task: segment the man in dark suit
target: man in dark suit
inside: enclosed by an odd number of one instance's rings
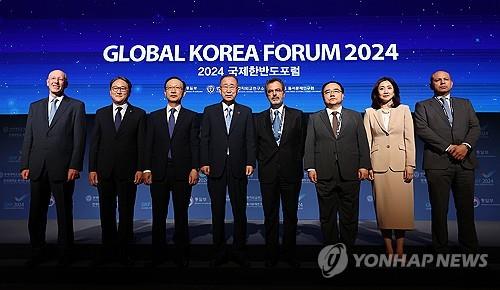
[[[157,266],[163,262],[165,256],[166,238],[166,222],[168,206],[171,190],[173,203],[175,224],[174,241],[176,248],[176,254],[174,260],[178,266],[183,267],[188,265],[189,236],[188,227],[188,209],[192,188],[198,181],[199,159],[199,124],[197,120],[196,113],[181,106],[181,101],[186,91],[186,83],[178,77],[169,77],[164,84],[164,93],[168,101],[166,107],[151,113],[148,122],[146,160],[146,169],[144,173],[144,179],[146,184],[150,185],[153,211],[153,218],[152,241],[153,246],[152,259],[152,265]]]
[[[305,129],[302,111],[284,106],[285,88],[282,79],[269,79],[265,86],[267,97],[270,103],[270,108],[258,114],[255,119],[258,172],[265,219],[266,259],[265,266],[270,267],[277,265],[279,253],[279,218],[280,198],[282,204],[284,231],[282,242],[285,261],[293,267],[298,266],[295,256],[298,200],[303,174],[303,164],[302,160],[304,148],[305,134]]]
[[[132,87],[131,83],[126,77],[119,76],[111,80],[109,92],[112,100],[112,104],[97,110],[92,135],[89,159],[89,183],[98,188],[99,196],[103,250],[101,254],[102,262],[112,259],[114,255],[113,252],[118,246],[119,260],[122,264],[131,264],[130,247],[134,240],[133,227],[133,222],[137,185],[142,182],[143,159],[146,125],[146,116],[145,111],[132,105],[128,101]],[[116,222],[116,212],[117,196],[118,200],[119,221],[118,228]]]
[[[75,183],[75,179],[79,178],[79,173],[82,169],[85,143],[85,107],[82,102],[64,95],[64,91],[68,85],[67,75],[61,69],[50,72],[46,82],[49,89],[49,96],[31,104],[29,110],[22,150],[21,163],[21,175],[24,180],[30,179],[31,195],[30,209],[28,226],[33,253],[32,258],[28,261],[28,265],[33,266],[42,262],[45,258],[44,252],[48,205],[52,193],[56,204],[58,228],[58,243],[60,247],[59,264],[68,265],[71,260],[71,249],[74,240],[73,221],[73,202],[72,197]]]
[[[325,244],[330,244],[341,242],[345,244],[348,250],[354,246],[358,228],[359,200],[360,181],[368,178],[368,171],[371,167],[369,148],[363,121],[359,113],[348,109],[342,106],[344,95],[344,88],[339,82],[331,81],[324,84],[322,88],[323,98],[326,108],[311,115],[309,119],[305,147],[304,166],[308,171],[309,178],[316,186],[319,205],[321,228]],[[337,213],[339,217],[339,223],[337,226]]]
[[[417,103],[415,111],[415,127],[417,135],[425,142],[424,149],[423,165],[428,183],[429,197],[431,205],[432,225],[432,244],[435,251],[439,253],[448,253],[448,242],[447,219],[450,190],[452,190],[457,214],[458,232],[458,240],[464,251],[469,252],[477,252],[478,244],[474,221],[473,195],[475,179],[474,170],[477,165],[475,151],[476,143],[480,135],[480,129],[479,122],[472,105],[469,100],[450,96],[450,92],[454,84],[448,71],[438,70],[431,75],[430,82],[430,87],[434,92],[434,97]]]
[[[202,172],[208,176],[208,189],[211,200],[213,239],[215,254],[214,258],[211,262],[211,266],[217,266],[226,262],[224,223],[226,198],[226,187],[228,190],[234,219],[233,244],[233,260],[241,266],[249,266],[245,254],[247,220],[246,215],[247,193],[247,177],[252,174],[255,167],[255,152],[254,127],[251,109],[235,102],[238,91],[238,82],[236,77],[232,75],[224,75],[220,81],[220,92],[222,96],[222,102],[206,107],[204,111],[201,127],[200,163]]]

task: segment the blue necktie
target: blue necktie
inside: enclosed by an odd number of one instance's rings
[[[116,110],[117,111],[115,115],[115,119],[114,121],[115,125],[115,129],[117,132],[121,124],[122,120],[121,110],[124,109],[121,107],[117,107]]]
[[[281,135],[279,131],[280,131],[281,123],[280,112],[277,110],[275,110],[274,113],[274,117],[272,129],[273,129],[273,134],[276,142],[279,144],[280,139]]]
[[[49,123],[49,127],[50,126],[53,119],[56,113],[57,109],[57,105],[58,99],[56,98],[54,98],[51,102],[50,110],[48,118]]]
[[[231,116],[232,109],[228,107],[224,110],[227,111],[225,118],[226,128],[228,135],[229,133],[229,131],[231,122],[232,114]]]
[[[453,117],[450,105],[449,104],[446,100],[446,98],[442,97],[441,99],[440,97],[441,103],[442,103],[446,114],[450,125],[451,127],[453,123]]]
[[[172,137],[175,125],[175,117],[174,112],[175,114],[176,110],[175,108],[171,108],[170,111],[170,115],[168,121],[168,127],[170,140]],[[171,145],[168,152],[168,158],[172,158],[171,151]]]

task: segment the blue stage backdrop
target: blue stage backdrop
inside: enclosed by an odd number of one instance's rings
[[[27,219],[30,197],[29,192],[29,183],[22,180],[19,175],[20,149],[24,132],[26,115],[0,116],[1,129],[0,136],[1,143],[0,152],[1,165],[0,170],[0,219]],[[481,136],[476,149],[480,164],[480,168],[476,172],[475,212],[477,220],[485,220],[500,221],[500,191],[495,185],[495,180],[498,175],[498,145],[500,141],[500,114],[479,113],[481,125]],[[99,219],[99,200],[97,189],[88,185],[87,176],[88,155],[85,155],[85,168],[80,180],[77,181],[74,196],[74,214],[76,219]],[[421,167],[423,143],[418,140],[417,145],[417,166],[414,183],[415,193],[415,217],[419,220],[430,220],[430,205],[428,199],[426,179]],[[190,219],[210,219],[210,200],[207,190],[206,179],[202,174],[199,184],[194,187],[190,205],[189,213]],[[303,184],[299,200],[299,219],[318,220],[318,209],[315,189],[304,174]],[[257,173],[250,177],[248,188],[247,207],[248,218],[254,220],[263,220],[263,213]],[[361,188],[360,199],[360,220],[374,220],[373,202],[370,182],[364,181]],[[151,200],[148,186],[139,185],[135,213],[136,219],[151,219]],[[55,207],[52,200],[49,216],[55,219]],[[227,217],[232,218],[229,202],[227,203]],[[89,131],[92,126],[93,114],[88,119]],[[454,211],[450,209],[450,218],[455,218]],[[169,210],[169,217],[173,216]]]
[[[88,129],[92,127],[93,115],[98,108],[110,104],[109,81],[117,75],[124,75],[134,83],[130,102],[150,112],[165,106],[163,83],[166,78],[177,74],[189,84],[183,105],[200,113],[206,105],[220,101],[217,86],[221,74],[236,74],[240,81],[240,93],[237,100],[258,112],[268,108],[263,85],[268,78],[281,77],[286,83],[286,104],[310,113],[323,108],[320,92],[322,83],[331,80],[341,81],[346,89],[344,106],[361,112],[370,105],[370,92],[375,81],[382,76],[391,76],[399,83],[403,102],[413,110],[416,102],[429,97],[432,93],[428,86],[430,73],[441,68],[451,71],[454,81],[454,95],[470,98],[481,119],[481,138],[476,149],[481,165],[477,171],[475,201],[477,220],[500,220],[500,190],[494,187],[499,165],[497,157],[500,131],[500,22],[498,18],[498,4],[493,1],[456,1],[453,6],[433,1],[405,2],[383,5],[378,1],[330,2],[325,6],[309,5],[299,6],[258,1],[256,5],[243,2],[237,7],[233,5],[213,6],[206,1],[170,3],[159,7],[147,0],[138,8],[136,3],[126,8],[126,1],[113,1],[111,5],[103,1],[60,1],[53,6],[38,2],[28,5],[21,1],[0,1],[0,219],[25,219],[28,213],[29,199],[29,183],[21,180],[19,174],[20,150],[29,103],[47,96],[46,78],[49,71],[58,68],[67,72],[69,79],[67,94],[84,101],[89,115]],[[86,167],[74,193],[74,212],[77,219],[98,218],[99,199],[96,189],[88,186]],[[422,144],[417,142],[418,167],[415,173],[415,213],[417,219],[426,220],[431,218],[424,173],[421,169]],[[190,218],[210,219],[210,201],[206,187],[206,178],[202,176],[200,184],[194,188],[190,208]],[[299,206],[299,218],[318,220],[318,208],[314,186],[304,177]],[[249,183],[247,212],[250,219],[263,219],[258,181],[255,172]],[[360,219],[375,219],[370,184],[363,181],[360,197]],[[151,201],[148,187],[140,185],[137,196],[136,219],[148,219],[151,215]],[[49,216],[54,217],[56,211],[51,207]]]
[[[286,81],[286,104],[311,113],[323,108],[319,93],[322,83],[333,79],[342,82],[346,88],[346,106],[361,111],[370,105],[369,95],[373,84],[380,77],[386,75],[394,77],[400,83],[403,102],[413,107],[415,102],[429,96],[428,80],[431,72],[439,68],[445,68],[451,72],[455,81],[454,95],[470,97],[478,112],[500,112],[500,23],[497,16],[430,16],[366,16],[346,17],[206,18],[105,19],[66,18],[56,19],[0,19],[0,114],[26,114],[31,101],[47,96],[45,82],[48,71],[59,67],[68,73],[70,85],[67,93],[85,101],[88,113],[94,113],[99,108],[109,103],[109,82],[115,75],[126,75],[134,85],[131,102],[149,112],[164,106],[163,83],[168,76],[178,75],[188,83],[188,91],[183,105],[201,113],[206,105],[219,101],[217,86],[220,75],[231,73],[239,77],[241,86],[238,101],[251,107],[256,112],[267,108],[263,85],[267,78],[280,77]]]

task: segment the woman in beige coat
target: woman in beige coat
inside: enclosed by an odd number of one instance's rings
[[[388,77],[381,77],[374,86],[371,95],[372,107],[367,109],[364,118],[364,122],[370,148],[370,155],[373,169],[368,176],[372,180],[374,200],[378,226],[383,236],[387,254],[403,255],[403,251],[405,232],[414,228],[413,173],[415,166],[415,150],[413,120],[408,106],[400,104],[399,88],[396,82]],[[396,241],[396,250],[394,253],[393,240],[393,235]]]

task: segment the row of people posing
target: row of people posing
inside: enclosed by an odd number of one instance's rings
[[[265,86],[270,108],[253,118],[251,109],[235,102],[238,91],[238,79],[229,74],[220,79],[222,102],[205,108],[200,127],[195,113],[180,105],[187,85],[178,76],[165,80],[164,91],[169,105],[146,116],[146,112],[127,102],[133,85],[124,77],[117,77],[110,82],[110,95],[114,103],[97,111],[92,132],[89,162],[89,181],[99,191],[104,261],[118,247],[120,262],[130,263],[130,246],[133,241],[133,216],[137,183],[150,184],[153,209],[153,242],[152,265],[163,263],[165,256],[167,207],[172,192],[175,224],[174,242],[177,248],[175,260],[179,265],[187,265],[189,253],[188,206],[192,186],[197,183],[199,169],[205,174],[211,200],[214,254],[211,264],[216,267],[231,258],[243,267],[248,265],[246,254],[246,225],[247,177],[253,173],[257,158],[265,220],[266,266],[276,266],[280,253],[278,243],[279,209],[281,200],[284,220],[283,259],[291,265],[298,266],[295,256],[298,199],[303,169],[307,170],[310,179],[316,186],[320,211],[320,222],[325,244],[344,242],[349,249],[353,246],[357,233],[360,180],[368,179],[373,181],[377,219],[388,253],[393,253],[392,236],[394,229],[398,255],[403,253],[404,230],[413,229],[413,190],[412,183],[415,155],[412,118],[408,106],[400,105],[399,90],[393,79],[383,77],[375,85],[372,94],[372,108],[366,111],[364,123],[359,113],[342,107],[344,88],[339,82],[331,81],[323,84],[322,93],[326,109],[311,115],[306,129],[302,111],[284,106],[285,87],[281,79],[270,79]],[[30,264],[42,262],[48,200],[52,191],[56,201],[61,263],[69,263],[71,247],[73,243],[72,200],[74,182],[82,168],[85,135],[84,104],[63,94],[68,83],[65,72],[57,70],[50,73],[47,82],[51,96],[30,105],[23,150],[21,174],[23,178],[31,180],[31,196],[29,230],[33,253]],[[447,247],[446,217],[449,192],[452,184],[467,182],[456,176],[458,168],[473,173],[473,168],[463,160],[475,162],[470,149],[476,144],[475,131],[478,123],[470,103],[453,97],[454,108],[465,106],[469,125],[459,130],[466,136],[444,136],[432,121],[436,117],[426,108],[433,105],[431,100],[417,104],[416,118],[417,132],[426,143],[426,159],[439,158],[460,166],[451,168],[435,167],[432,161],[424,161],[427,177],[438,181],[429,182],[433,224],[433,244],[437,250]],[[462,203],[456,201],[464,220],[458,229],[461,243],[469,249],[477,248],[472,207],[473,179],[471,192],[454,188],[455,200],[459,194]],[[431,84],[436,96],[449,96],[452,84],[448,72],[438,71],[431,76]],[[234,220],[232,252],[227,250],[224,228],[226,190],[229,194]],[[116,207],[118,199],[119,224],[116,223]],[[442,115],[447,113],[447,105],[443,105]],[[438,148],[448,141],[446,148]]]

